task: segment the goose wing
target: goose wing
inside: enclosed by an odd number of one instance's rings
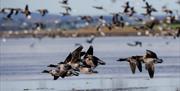
[[[150,50],[146,50],[145,58],[157,58],[156,52],[155,54],[154,52]]]
[[[72,60],[70,60],[74,63],[78,62],[81,56],[81,52],[83,48],[83,46],[79,46],[79,47],[75,49],[72,53]]]
[[[86,53],[84,57],[85,58],[89,55],[93,55],[93,46],[90,46]]]
[[[154,62],[149,60],[150,61],[146,61],[145,66],[148,71],[150,78],[153,78],[154,76],[155,67],[154,66]]]
[[[142,72],[142,65],[141,61],[137,60],[136,64],[140,72]]]
[[[129,62],[129,63],[132,73],[135,74],[136,66],[136,62],[132,61]]]
[[[66,64],[71,61],[72,57],[72,56],[71,52],[66,58],[64,62]]]
[[[57,80],[59,77],[60,76],[54,76],[54,80]]]

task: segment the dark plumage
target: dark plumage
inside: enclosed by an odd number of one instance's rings
[[[90,46],[85,55],[83,59],[83,63],[86,64],[84,65],[90,68],[95,68],[100,64],[101,65],[105,65],[105,62],[100,59],[97,57],[93,55],[93,46]]]
[[[145,69],[149,71],[148,72],[151,79],[152,78],[154,77],[155,66],[153,65],[156,63],[162,63],[163,61],[163,60],[158,58],[156,54],[155,52],[154,54],[154,52],[150,50],[146,50],[146,54],[143,56],[133,56],[126,58],[121,58],[116,61],[125,61],[129,62],[130,67],[133,74],[135,73],[136,67],[136,65],[141,73],[142,71],[142,63],[146,64],[145,65]]]
[[[29,11],[29,7],[30,6],[26,5],[24,10],[21,12],[27,17],[31,15],[30,9]]]
[[[37,10],[42,16],[46,16],[44,15],[48,13],[48,10],[46,9],[39,9]]]

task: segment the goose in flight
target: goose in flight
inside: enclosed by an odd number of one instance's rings
[[[139,71],[142,72],[142,63],[146,64],[145,65],[145,69],[148,71],[150,78],[153,78],[154,76],[155,68],[155,64],[158,63],[162,63],[163,61],[163,60],[158,58],[156,54],[155,52],[154,54],[154,52],[150,50],[146,50],[146,54],[143,56],[133,56],[125,58],[121,58],[116,61],[125,61],[129,62],[130,67],[133,74],[135,74],[136,67],[138,67]]]

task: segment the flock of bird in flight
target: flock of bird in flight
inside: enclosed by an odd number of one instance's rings
[[[103,16],[104,15],[99,16],[98,20],[99,24],[97,25],[96,30],[101,34],[99,35],[105,36],[105,34],[102,30],[102,27],[106,27],[110,30],[112,30],[114,28],[119,28],[119,27],[123,28],[127,25],[130,23],[126,21],[124,16],[128,16],[126,17],[131,18],[135,19],[135,21],[143,23],[142,24],[135,26],[132,27],[136,30],[146,30],[152,32],[155,30],[155,26],[158,26],[160,30],[167,30],[172,28],[168,27],[167,26],[167,25],[178,21],[178,17],[180,16],[176,15],[176,14],[178,10],[174,11],[170,9],[169,10],[165,4],[162,8],[162,10],[166,15],[166,16],[163,20],[159,20],[154,17],[153,14],[154,12],[158,12],[158,10],[153,7],[150,3],[145,0],[142,0],[143,4],[144,2],[144,7],[141,7],[146,11],[143,13],[139,15],[143,15],[144,17],[148,17],[148,21],[143,18],[136,16],[138,12],[134,10],[136,9],[130,4],[130,1],[128,1],[124,4],[122,12],[111,13],[106,10],[103,6],[93,6],[91,7],[100,10],[105,11],[112,15],[112,19],[111,23],[106,22],[106,21]],[[20,13],[24,14],[29,20],[31,17],[31,12],[28,5],[26,5],[24,9],[18,8],[3,8],[0,10],[0,14],[1,13],[5,15],[4,19],[7,20],[13,20],[12,17],[12,15],[16,15]],[[69,0],[63,0],[58,2],[60,3],[62,8],[64,8],[65,11],[64,12],[60,12],[62,16],[70,16],[71,14],[72,9],[69,3]],[[85,15],[83,16],[79,16],[81,20],[85,21],[85,24],[89,24],[93,22],[94,20],[93,16]],[[180,28],[177,28],[178,32],[170,31],[172,32],[167,32],[167,35],[171,35],[175,37],[179,37],[180,33]],[[36,25],[33,29],[37,29],[38,31],[39,27],[41,29],[46,25],[42,22],[33,23]],[[48,10],[46,9],[38,9],[37,11],[39,12],[42,17],[44,17],[48,12]],[[176,3],[180,4],[179,1]],[[115,2],[114,0],[111,2]]]
[[[54,78],[56,81],[59,77],[64,78],[70,76],[78,76],[80,72],[81,73],[90,74],[95,73],[99,73],[94,69],[99,65],[105,65],[106,63],[96,56],[94,54],[93,46],[90,46],[88,50],[86,52],[82,51],[83,47],[81,44],[78,48],[71,52],[69,54],[64,61],[56,64],[51,64],[47,66],[55,69],[45,70],[41,73],[47,73],[51,74]],[[163,61],[164,60],[158,58],[156,54],[152,51],[148,50],[147,49],[145,55],[136,56],[132,56],[127,58],[121,58],[116,61],[128,61],[133,74],[135,73],[136,67],[138,68],[141,73],[142,71],[142,63],[146,64],[145,65],[145,69],[148,71],[150,78],[154,77],[155,66],[153,66],[157,63],[162,63]],[[134,8],[135,7],[131,6],[129,1],[127,1],[123,7],[124,8],[123,12],[114,13],[110,13],[113,15],[112,20],[112,24],[105,24],[110,30],[114,27],[113,26],[123,27],[125,26],[124,17],[121,15],[125,15],[129,17],[134,17],[134,14],[137,13]],[[172,23],[176,21],[176,18],[173,11],[164,6],[162,9],[168,16],[163,22],[157,21],[155,19],[151,20],[151,22],[146,25],[135,27],[133,28],[138,29],[148,29],[152,30],[153,28],[156,24],[165,23]],[[1,9],[0,13],[6,14],[7,15],[3,18],[6,19],[12,20],[12,18],[11,18],[13,14],[16,15],[20,13],[24,14],[27,18],[30,17],[31,13],[27,4],[24,9],[16,8],[5,8]],[[144,2],[145,6],[146,7],[142,7],[147,11],[141,15],[151,17],[153,12],[157,12],[157,10],[145,0],[141,0]],[[62,16],[72,15],[69,13],[73,10],[72,9],[69,5],[68,0],[63,0],[58,2],[64,5],[61,7],[64,8],[66,12],[61,12]],[[36,10],[41,14],[42,17],[46,15],[49,11],[46,9],[40,9]],[[81,19],[87,21],[89,24],[92,20],[92,16],[81,16]],[[100,6],[91,6],[94,8],[100,10],[104,10],[104,7]],[[93,37],[89,40],[87,40],[87,43],[91,43],[94,39],[94,37]],[[97,27],[97,31],[100,31],[100,28],[104,25],[102,24]],[[136,42],[136,45],[138,45],[142,46],[142,42]],[[143,19],[139,18],[136,17],[137,21],[142,21],[143,23]],[[103,16],[100,16],[99,19],[103,21]]]
[[[125,24],[124,20],[123,15],[125,15],[132,18],[132,17],[136,19],[138,21],[143,21],[143,19],[136,17],[133,15],[137,13],[134,8],[135,7],[131,6],[129,1],[127,1],[124,6],[121,6],[124,8],[122,12],[113,13],[109,13],[113,15],[112,22],[113,23],[108,25],[109,29],[113,29],[109,26],[112,25],[119,26],[123,27]],[[24,14],[27,18],[30,18],[31,12],[28,5],[26,5],[24,9],[18,8],[2,8],[0,11],[0,13],[7,15],[3,18],[6,19],[10,19],[11,21],[13,13],[15,15],[16,15],[20,13]],[[162,9],[162,11],[166,13],[168,16],[163,23],[165,22],[172,23],[176,21],[175,12],[172,10],[167,8],[167,6],[163,6]],[[145,0],[141,0],[144,2],[145,6],[141,8],[145,9],[145,12],[141,15],[148,16],[152,16],[153,11],[154,12],[157,12],[157,9],[156,9],[149,3]],[[65,12],[60,12],[63,16],[72,15],[69,13],[73,10],[72,9],[69,4],[69,0],[63,0],[58,2],[62,4],[62,6],[61,7],[65,9]],[[90,22],[93,20],[91,16],[80,16],[82,20],[83,20],[89,23]],[[48,12],[48,10],[46,9],[39,9],[37,10],[41,15],[42,17],[46,15]],[[152,30],[153,26],[158,23],[154,19],[150,25],[144,26],[147,28]],[[102,6],[91,6],[94,8],[100,10],[107,10]],[[103,16],[98,17],[101,19],[103,19]],[[178,2],[177,2],[178,4],[180,3]]]
[[[83,47],[84,46],[79,46],[79,47],[74,50],[74,51],[69,53],[69,54],[63,62],[62,61],[56,64],[50,64],[47,66],[55,69],[46,70],[42,71],[42,73],[46,73],[51,74],[54,78],[54,80],[56,80],[60,77],[63,78],[71,76],[79,76],[79,73],[90,74],[95,74],[99,72],[94,69],[99,65],[106,65],[106,63],[96,56],[94,54],[93,46],[90,46],[88,50],[85,52],[86,51],[82,51]],[[141,73],[142,71],[142,63],[146,64],[145,65],[145,69],[148,71],[150,78],[152,78],[154,77],[155,65],[157,63],[162,63],[163,61],[163,60],[158,58],[156,54],[152,51],[150,50],[146,50],[146,54],[144,55],[133,56],[126,58],[120,58],[116,61],[125,61],[129,62],[129,64],[133,74],[135,74],[136,67],[138,68]]]

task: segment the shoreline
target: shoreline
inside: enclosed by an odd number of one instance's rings
[[[29,37],[38,38],[49,37],[53,38],[60,37],[89,37],[93,35],[93,36],[98,37],[103,37],[108,36],[106,37],[119,36],[162,36],[160,31],[151,31],[151,34],[150,32],[146,33],[148,31],[142,30],[136,30],[131,27],[119,28],[114,29],[110,30],[109,30],[106,28],[102,28],[102,32],[97,31],[96,28],[90,27],[85,27],[87,28],[83,28],[74,30],[50,30],[52,31],[44,30],[32,30],[16,31],[12,31],[0,32],[0,38],[24,38]]]

